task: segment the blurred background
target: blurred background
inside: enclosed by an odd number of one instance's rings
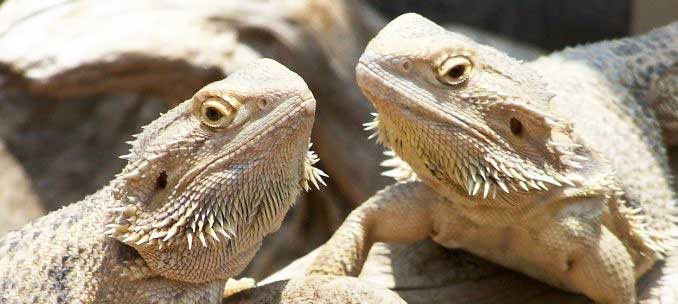
[[[314,148],[321,158],[320,167],[330,175],[327,187],[304,195],[288,215],[281,230],[266,239],[264,246],[243,275],[261,279],[316,247],[327,239],[351,209],[391,181],[380,176],[381,147],[368,140],[361,124],[370,120],[371,107],[363,98],[354,81],[353,68],[365,45],[387,21],[405,12],[417,12],[449,28],[501,49],[520,59],[528,60],[568,46],[640,33],[678,18],[678,0],[609,0],[545,1],[536,0],[416,1],[299,0],[259,1],[216,0],[210,1],[134,0],[102,1],[7,0],[0,3],[0,235],[48,212],[77,201],[106,184],[125,164],[117,156],[125,153],[129,147],[124,142],[161,113],[189,97],[203,85],[222,78],[249,61],[262,57],[275,58],[303,76],[317,97],[318,107],[313,134]]]

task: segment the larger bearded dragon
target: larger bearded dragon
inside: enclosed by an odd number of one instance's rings
[[[350,214],[344,223],[323,248],[309,270],[311,274],[357,275],[373,242],[412,242],[428,237],[448,248],[460,248],[558,287],[583,294],[600,303],[635,303],[635,281],[676,246],[678,234],[678,210],[676,196],[672,190],[666,154],[658,121],[650,106],[650,87],[678,62],[678,22],[642,36],[572,48],[528,63],[521,63],[496,50],[451,32],[416,14],[406,14],[390,22],[367,46],[356,69],[358,84],[378,111],[378,118],[368,126],[377,129],[378,138],[406,164],[397,169],[402,172],[413,171],[408,180],[382,190]]]
[[[109,185],[82,200],[34,221],[0,239],[0,303],[220,303],[226,280],[242,271],[259,248],[263,237],[277,229],[300,191],[320,181],[321,171],[312,167],[318,158],[308,149],[316,102],[304,81],[297,75],[273,60],[262,59],[243,67],[225,79],[205,86],[192,97],[145,127],[132,143],[131,153],[122,157],[129,162]]]

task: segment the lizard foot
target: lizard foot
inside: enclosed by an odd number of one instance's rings
[[[244,290],[256,287],[256,281],[251,278],[245,278],[237,279],[229,278],[226,283],[223,295],[224,299],[225,298],[229,297]]]

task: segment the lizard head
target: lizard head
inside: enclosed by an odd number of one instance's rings
[[[263,237],[278,228],[285,214],[301,189],[309,190],[309,182],[317,187],[322,171],[312,167],[318,158],[309,150],[309,140],[315,112],[315,99],[305,83],[299,76],[282,65],[270,59],[261,59],[238,70],[223,80],[206,85],[190,99],[182,103],[145,127],[131,144],[130,154],[123,156],[129,162],[112,183],[115,197],[121,203],[114,211],[116,220],[108,226],[108,234],[137,249],[146,260],[159,260],[158,256],[149,258],[143,255],[158,255],[164,252],[187,251],[210,251],[224,260],[239,260],[234,256],[227,256],[224,252],[256,251]],[[224,268],[213,263],[221,259],[211,256],[213,268]]]
[[[427,19],[415,14],[405,14],[390,22],[367,46],[356,69],[358,85],[378,111],[377,126],[380,141],[395,151],[397,155],[408,163],[419,178],[441,185],[474,201],[515,203],[518,199],[512,194],[546,190],[573,183],[566,173],[580,167],[579,147],[572,135],[571,124],[551,112],[550,98],[545,84],[538,74],[520,62],[490,47],[479,44],[464,36],[450,32]]]

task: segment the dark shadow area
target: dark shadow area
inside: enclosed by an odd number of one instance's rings
[[[401,0],[382,1],[378,0],[369,0],[368,2],[390,19],[406,12],[417,12],[438,23],[460,23],[502,35],[550,50],[555,50],[582,43],[625,36],[629,33],[631,0],[580,0],[568,1],[562,0],[552,1],[530,0],[521,1],[487,0],[470,1],[458,0],[415,1]]]

